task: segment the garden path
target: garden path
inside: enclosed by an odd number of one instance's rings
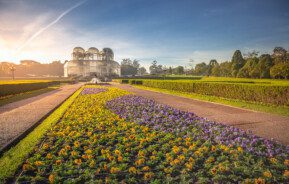
[[[63,86],[56,90],[33,97],[16,102],[5,105],[0,107],[0,150],[1,150],[17,139],[21,135],[26,131],[35,126],[44,118],[54,109],[58,106],[64,101],[78,89],[80,88],[82,84],[75,84],[73,85],[67,85]]]
[[[201,117],[204,117],[210,120],[222,123],[227,125],[231,125],[245,130],[251,130],[255,134],[267,138],[273,138],[278,141],[284,144],[289,145],[289,117],[281,116],[262,112],[258,112],[250,110],[225,105],[197,100],[192,99],[173,95],[136,88],[130,85],[124,84],[112,83],[113,86],[135,93],[137,95],[152,99],[160,103],[168,105],[176,108],[182,110],[192,112]]]

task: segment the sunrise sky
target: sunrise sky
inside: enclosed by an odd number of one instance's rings
[[[139,59],[142,65],[148,66],[154,60],[167,66],[188,65],[189,59],[194,59],[197,63],[203,61],[207,62],[213,58],[219,61],[229,60],[236,49],[246,52],[254,49],[263,53],[270,53],[276,45],[289,49],[289,0],[283,0],[204,0],[200,1],[194,0],[83,0],[0,0],[0,61],[11,61],[17,63],[23,59],[32,59],[44,63],[50,62],[54,60],[71,60],[71,50],[76,46],[80,46],[86,49],[93,46],[98,48],[109,47],[114,50],[116,62],[124,58]]]

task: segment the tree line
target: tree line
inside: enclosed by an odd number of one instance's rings
[[[219,62],[215,59],[210,60],[208,64],[204,62],[199,63],[189,69],[186,69],[182,66],[172,67],[168,67],[161,65],[157,64],[157,61],[153,61],[149,68],[150,74],[154,75],[169,74],[175,74],[180,75],[185,74],[203,76],[233,77],[248,78],[270,78],[285,79],[289,79],[289,53],[284,48],[280,47],[275,47],[272,54],[263,54],[259,55],[259,52],[255,51],[249,52],[243,55],[240,50],[236,50],[233,55],[231,61]],[[190,60],[190,65],[195,61]]]
[[[196,75],[216,76],[229,77],[252,78],[268,78],[289,79],[289,54],[284,48],[280,47],[275,47],[272,54],[263,54],[259,56],[259,52],[253,51],[248,53],[243,56],[240,50],[236,50],[233,55],[231,61],[225,61],[227,62],[218,63],[214,58],[207,64],[203,62],[196,65],[192,73]]]

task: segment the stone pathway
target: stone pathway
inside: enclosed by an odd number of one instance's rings
[[[124,84],[112,83],[113,86],[135,93],[137,95],[152,99],[160,103],[168,105],[176,108],[182,110],[192,112],[201,117],[205,117],[210,120],[237,127],[247,130],[251,130],[255,134],[267,138],[273,138],[279,141],[284,144],[289,145],[289,117],[282,116],[260,112],[257,112],[245,109],[214,103],[208,102],[182,97],[146,90],[139,89],[132,86]]]
[[[56,90],[46,93],[27,99],[5,105],[0,107],[0,150],[28,129],[34,125],[38,122],[55,108],[59,105],[71,95],[78,89],[83,85],[81,84],[76,84],[72,85],[67,85],[63,86]]]

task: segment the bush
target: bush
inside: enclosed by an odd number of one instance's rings
[[[180,81],[171,81],[149,80],[142,80],[142,85],[149,87],[165,89],[183,92],[188,92],[200,94],[205,95],[216,96],[226,98],[255,102],[267,104],[282,105],[289,105],[289,86],[281,85],[252,84],[248,83],[226,83],[202,82]]]
[[[30,91],[35,90],[46,88],[49,86],[54,85],[56,85],[60,83],[59,81],[49,81],[47,82],[38,82],[20,83],[16,83],[4,84],[0,84],[0,97],[11,95],[13,95]]]
[[[129,82],[129,80],[127,79],[122,79],[121,82],[123,84],[128,84]]]

